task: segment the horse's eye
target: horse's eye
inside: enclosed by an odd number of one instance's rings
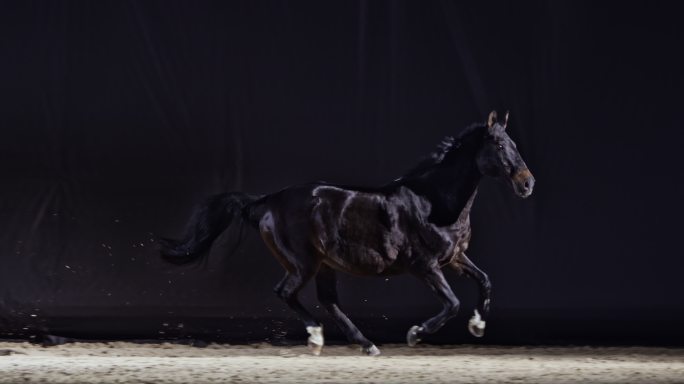
[[[497,149],[499,150],[503,150],[504,148],[504,146],[500,144],[498,146],[497,144]]]

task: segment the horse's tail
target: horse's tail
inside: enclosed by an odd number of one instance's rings
[[[260,197],[237,192],[230,192],[212,196],[207,199],[195,209],[187,226],[184,237],[180,240],[160,238],[159,242],[161,255],[164,260],[176,264],[185,264],[196,260],[203,256],[217,237],[235,220],[242,221],[246,219],[250,224],[254,224],[250,218],[249,212],[245,212],[246,206],[256,201]]]

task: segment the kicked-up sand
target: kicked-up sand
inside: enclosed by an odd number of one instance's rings
[[[412,348],[401,345],[380,345],[381,357],[362,356],[357,346],[326,346],[320,356],[312,356],[306,346],[282,347],[264,344],[248,345],[211,344],[204,348],[168,343],[153,344],[122,342],[96,343],[71,343],[49,347],[13,342],[0,342],[0,383],[313,383],[608,383],[684,383],[684,349],[633,347],[542,347],[440,346],[422,345]]]

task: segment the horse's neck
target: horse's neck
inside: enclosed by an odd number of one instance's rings
[[[432,208],[427,220],[439,226],[449,226],[455,223],[460,219],[468,216],[474,200],[481,177],[474,160],[474,159],[464,155],[463,161],[457,162],[453,166],[426,173],[420,177],[407,181],[406,185],[417,194],[427,198]]]
[[[481,178],[480,174],[473,167],[473,170],[468,169],[465,173],[458,173],[453,177],[451,182],[442,184],[436,186],[436,192],[431,202],[433,207],[430,217],[431,221],[441,226],[450,225],[468,216],[477,192],[477,188]]]

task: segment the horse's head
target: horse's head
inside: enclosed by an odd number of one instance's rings
[[[496,111],[492,111],[488,117],[487,126],[487,130],[482,147],[479,152],[477,158],[477,164],[479,169],[482,174],[493,177],[502,179],[510,183],[515,193],[519,196],[525,198],[531,195],[534,187],[535,180],[518,151],[516,145],[506,132],[508,117],[507,112],[503,125],[497,121],[497,115]]]

